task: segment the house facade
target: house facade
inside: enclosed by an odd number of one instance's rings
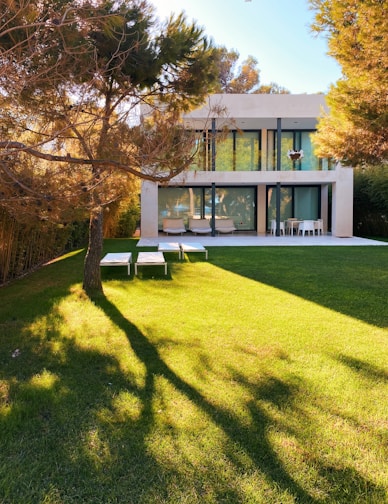
[[[162,228],[163,218],[181,217],[187,223],[189,218],[205,218],[214,223],[215,219],[232,218],[238,232],[247,232],[262,235],[269,231],[271,220],[276,219],[277,224],[289,218],[323,220],[324,231],[338,237],[351,237],[353,232],[353,170],[326,159],[320,159],[314,154],[312,138],[319,117],[327,108],[324,95],[320,94],[313,95],[218,94],[209,96],[205,105],[183,117],[185,128],[198,133],[196,159],[191,168],[161,187],[157,182],[143,181],[141,193],[141,236],[146,237],[157,237]]]

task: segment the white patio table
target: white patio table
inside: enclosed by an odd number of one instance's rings
[[[295,229],[297,233],[298,231],[298,227],[300,222],[302,222],[301,220],[293,219],[287,219],[286,222],[286,227],[288,231],[288,234],[293,235],[294,233],[294,231]]]

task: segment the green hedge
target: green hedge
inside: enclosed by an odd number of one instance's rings
[[[4,209],[0,209],[0,284],[22,276],[48,261],[56,257],[65,251],[85,245],[86,241],[88,228],[87,223],[75,223],[66,226],[40,222],[30,223],[19,222],[7,213]]]
[[[358,236],[363,236],[388,237],[388,166],[382,166],[378,167],[371,167],[354,170],[354,234]]]

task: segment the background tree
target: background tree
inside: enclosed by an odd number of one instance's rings
[[[386,0],[310,0],[311,6],[316,12],[313,30],[326,33],[328,37],[329,53],[341,65],[343,77],[330,90],[327,97],[331,112],[319,122],[316,140],[318,147],[318,154],[324,157],[333,157],[347,164],[355,165],[362,163],[379,164],[388,158],[388,120],[387,107],[388,85],[388,5]]]
[[[254,92],[257,94],[289,94],[290,92],[289,90],[281,86],[274,82],[270,82],[269,84],[264,84],[259,86],[259,88]]]
[[[158,23],[149,4],[142,0],[112,2],[100,0],[91,3],[65,0],[52,2],[27,1],[23,2],[8,2],[1,14],[3,24],[0,32],[0,73],[2,137],[0,141],[0,169],[3,177],[36,198],[49,198],[56,206],[58,189],[67,201],[77,201],[77,206],[87,208],[90,214],[89,245],[85,260],[84,287],[87,292],[102,291],[99,263],[102,252],[103,208],[122,196],[127,176],[152,180],[167,181],[189,166],[192,160],[194,139],[180,125],[180,114],[202,101],[215,77],[214,52],[201,31],[193,24],[187,24],[183,15],[172,17],[164,26]],[[32,156],[49,162],[43,178],[33,173],[34,185],[26,174],[21,172],[20,161],[23,156]],[[141,123],[134,122],[138,106],[149,105],[149,116]],[[44,185],[44,179],[50,180],[50,187]]]
[[[226,47],[222,46],[217,48],[218,66],[218,84],[215,91],[219,93],[237,93],[241,94],[254,93],[272,94],[279,93],[290,93],[286,89],[274,83],[267,85],[260,85],[260,71],[258,65],[258,61],[254,56],[249,56],[238,66],[240,55],[235,49],[229,51]]]

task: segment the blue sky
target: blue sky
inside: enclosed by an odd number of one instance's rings
[[[324,36],[314,37],[309,26],[313,18],[313,12],[308,9],[308,0],[149,0],[157,9],[158,18],[164,19],[172,13],[185,11],[188,21],[194,20],[217,45],[238,50],[241,61],[251,54],[257,59],[260,72],[260,84],[268,84],[272,81],[286,88],[293,93],[308,93],[327,92],[331,83],[335,83],[341,77],[341,71],[335,60],[327,55],[327,44]]]

